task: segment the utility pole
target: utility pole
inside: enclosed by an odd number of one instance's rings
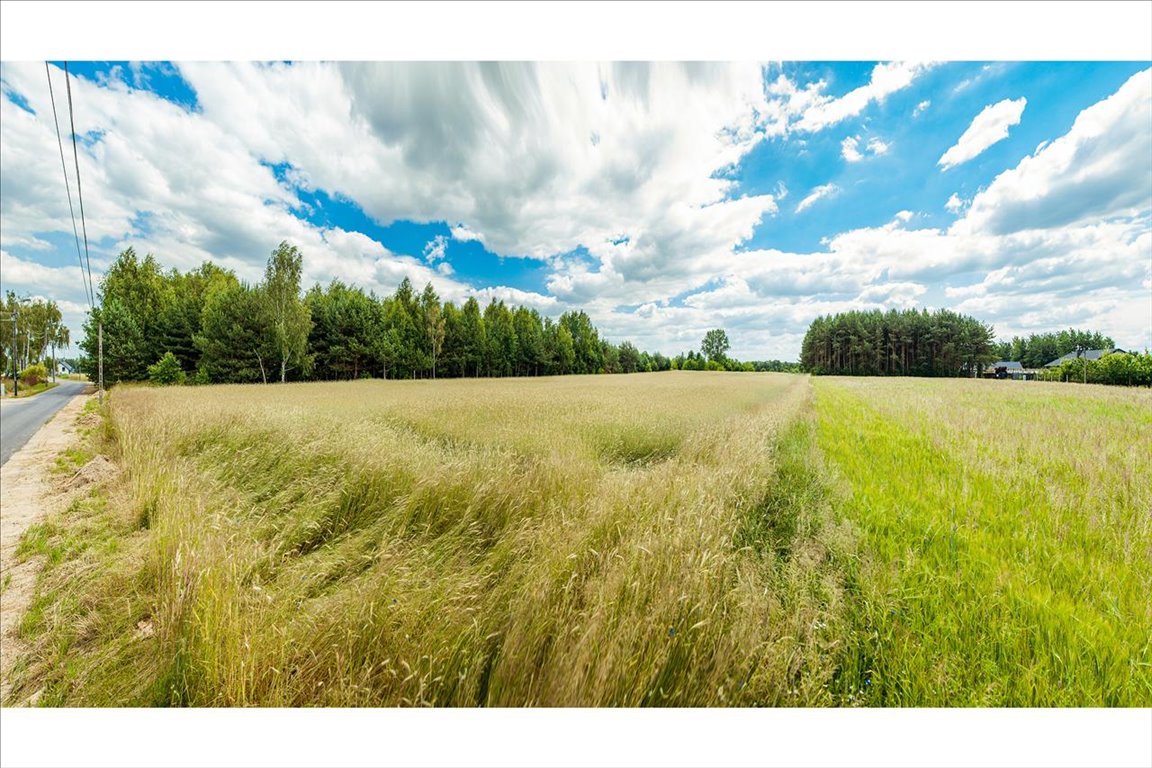
[[[17,323],[17,314],[14,307],[12,314],[12,324],[13,328],[12,343],[13,379],[13,397],[18,397],[18,380],[17,357],[18,351],[17,332],[18,328]]]
[[[51,326],[51,321],[46,318],[43,328],[43,346],[41,352],[47,370],[50,364],[49,360],[50,344],[51,343],[49,330]]]
[[[54,384],[56,381],[56,371],[55,348],[55,343],[56,330],[53,325],[51,335],[47,337],[47,341],[50,343],[51,349],[51,379]]]
[[[99,389],[99,401],[102,406],[103,403],[104,384],[103,365],[103,346],[102,319],[98,324],[98,367]]]

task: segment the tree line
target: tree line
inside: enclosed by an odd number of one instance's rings
[[[892,309],[885,312],[856,310],[817,318],[810,326],[802,342],[801,363],[804,369],[814,374],[859,375],[976,376],[996,355],[993,328],[973,318],[944,308],[934,311],[909,309],[903,311]]]
[[[62,314],[56,302],[37,299],[18,298],[14,292],[7,291],[3,305],[0,309],[0,373],[10,377],[14,370],[18,374],[41,361],[54,361],[56,349],[67,347],[70,342],[69,328],[62,324]]]
[[[140,259],[131,247],[123,251],[107,271],[100,288],[100,305],[89,314],[81,343],[81,370],[96,380],[99,326],[102,322],[105,384],[153,379],[161,382],[238,383],[318,379],[407,378],[623,373],[671,369],[675,360],[640,350],[628,340],[616,345],[602,338],[585,311],[569,311],[554,320],[532,309],[493,299],[484,307],[474,296],[460,304],[442,302],[430,282],[419,293],[406,277],[391,296],[381,297],[337,280],[301,293],[302,256],[297,248],[284,242],[269,257],[263,281],[253,286],[240,281],[235,274],[208,261],[192,271],[163,270],[151,254]]]
[[[816,318],[803,339],[800,368],[813,374],[853,375],[980,376],[993,360],[1019,361],[1024,368],[1043,368],[1047,363],[1077,349],[1113,349],[1113,340],[1100,332],[1071,329],[993,343],[993,328],[973,318],[947,310],[853,311]],[[1040,373],[1038,379],[1136,386],[1152,386],[1152,353],[1113,353],[1097,360],[1074,359]]]

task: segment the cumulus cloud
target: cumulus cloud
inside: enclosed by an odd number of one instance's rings
[[[235,132],[264,157],[289,159],[311,184],[356,200],[370,216],[384,223],[397,220],[466,222],[455,234],[483,233],[486,247],[503,255],[544,258],[665,218],[670,200],[685,202],[685,217],[674,229],[691,227],[690,212],[704,206],[723,206],[733,183],[714,174],[734,164],[762,138],[756,119],[765,104],[759,65],[458,63],[269,65],[180,65],[196,90],[205,118]],[[772,196],[762,195],[743,207],[742,231],[772,207]],[[720,233],[716,248],[732,247],[732,233]]]
[[[83,286],[84,276],[79,266],[50,266],[16,256],[0,248],[0,293],[11,291],[22,297],[55,301],[60,309],[63,323],[70,328],[74,343],[78,338],[78,333],[82,326],[88,308],[87,299]]]
[[[1027,102],[1025,97],[1014,100],[1007,99],[986,107],[979,113],[954,146],[948,149],[939,159],[938,164],[945,171],[975,158],[995,143],[1007,138],[1010,127],[1018,124]]]
[[[5,250],[0,249],[0,275],[4,288],[21,293],[27,292],[50,293],[55,297],[87,302],[83,287],[83,274],[79,266],[50,266],[17,257]]]
[[[914,118],[917,117],[930,107],[932,101],[928,100],[923,100],[917,104],[913,111],[912,115]]]
[[[986,189],[975,196],[965,218],[955,226],[964,230],[1004,233],[1025,229],[1057,227],[1100,217],[1133,216],[1152,207],[1152,186],[1149,182],[1149,161],[1152,151],[1152,68],[1133,75],[1116,93],[1080,112],[1068,133],[1048,143],[1014,167],[1000,174]]]
[[[469,241],[475,241],[484,242],[483,234],[469,229],[465,224],[461,223],[450,228],[450,233],[452,238],[458,241],[464,242]]]
[[[834,195],[839,192],[839,187],[833,183],[829,183],[815,188],[797,205],[795,212],[800,213],[807,209],[820,200]]]
[[[959,213],[966,204],[956,193],[953,193],[946,202],[945,205],[946,210],[953,213]]]

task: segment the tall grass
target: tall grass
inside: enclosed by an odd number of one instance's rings
[[[817,476],[807,380],[783,375],[673,374],[505,381],[375,382],[165,390],[126,389],[112,397],[113,446],[126,473],[106,491],[104,519],[124,537],[116,558],[81,557],[45,575],[38,621],[27,629],[37,649],[17,693],[45,687],[47,703],[233,705],[679,705],[831,703],[837,640],[845,631],[841,575],[853,542],[847,529],[835,523]],[[79,635],[69,628],[79,621],[93,629]]]
[[[110,453],[123,469],[60,515],[28,531],[21,552],[44,555],[45,570],[21,630],[32,649],[17,671],[12,699],[69,705],[381,706],[1150,705],[1152,693],[1152,399],[1147,392],[1047,384],[947,380],[845,379],[693,372],[526,380],[406,381],[119,390],[111,396],[109,416],[86,449]]]
[[[819,444],[841,485],[844,513],[859,528],[864,559],[849,577],[857,635],[839,682],[867,703],[887,705],[1148,706],[1152,701],[1152,415],[1152,399],[1147,392],[1030,383],[838,379],[816,381]]]

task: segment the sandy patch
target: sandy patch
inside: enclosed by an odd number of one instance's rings
[[[35,559],[20,563],[16,563],[15,552],[22,534],[29,525],[66,504],[71,495],[61,493],[53,483],[50,472],[56,456],[78,440],[77,416],[93,395],[74,398],[51,418],[35,435],[0,468],[0,582],[9,581],[0,594],[0,702],[6,703],[11,688],[10,667],[25,649],[15,630],[30,601],[40,565]]]
[[[93,483],[97,483],[109,479],[117,473],[117,466],[101,455],[97,455],[83,466],[63,483],[63,488],[67,490],[74,490]],[[78,426],[84,426],[79,421]]]

